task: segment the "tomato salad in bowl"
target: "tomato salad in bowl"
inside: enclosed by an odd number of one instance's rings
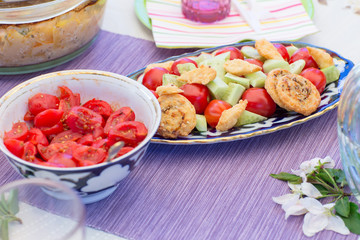
[[[190,125],[180,121],[163,119],[160,125],[160,129],[165,129],[170,132],[183,125],[188,129],[193,128],[185,134],[179,130],[176,134],[169,135],[160,130],[152,141],[157,142],[175,144],[210,143],[236,140],[269,133],[307,121],[321,115],[337,106],[343,83],[353,65],[351,61],[330,50],[309,44],[294,42],[272,42],[262,39],[255,42],[245,42],[230,46],[224,46],[208,49],[203,49],[195,52],[169,58],[157,63],[151,64],[127,76],[140,82],[157,96],[161,106],[163,115],[169,110],[169,99],[173,99],[176,94],[181,95],[187,99],[193,107],[177,111],[177,116],[186,116]],[[179,89],[164,91],[165,86],[175,87]],[[172,109],[178,109],[176,101],[172,100]],[[162,96],[158,96],[158,92],[162,92]],[[176,110],[171,110],[173,115]],[[181,106],[187,105],[181,102]]]
[[[62,182],[77,191],[85,203],[95,202],[111,194],[116,188],[119,182],[129,174],[139,163],[144,156],[151,139],[157,131],[161,116],[161,110],[158,102],[154,95],[144,86],[124,76],[108,72],[92,70],[72,70],[51,73],[39,76],[24,82],[7,92],[0,100],[0,115],[5,117],[0,120],[0,132],[1,136],[0,149],[5,155],[12,166],[25,178],[40,177]],[[109,147],[121,140],[125,145],[113,159],[107,161]]]

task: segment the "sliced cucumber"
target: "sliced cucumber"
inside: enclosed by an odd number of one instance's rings
[[[265,61],[263,67],[265,73],[269,73],[271,70],[279,68],[284,69],[290,71],[290,67],[288,62],[284,60],[270,59],[269,59]]]
[[[221,99],[227,102],[233,106],[239,102],[239,100],[246,89],[245,87],[239,84],[234,83],[230,82],[227,89],[223,95]]]
[[[228,84],[232,82],[235,83],[240,84],[246,88],[246,89],[250,87],[250,82],[249,80],[245,78],[239,77],[230,73],[226,73],[224,77],[224,81]]]
[[[218,55],[214,56],[214,59],[222,60],[226,61],[230,59],[230,54],[232,53],[228,52],[223,52],[225,53],[222,53]]]
[[[262,71],[259,71],[252,73],[245,76],[248,80],[249,79],[251,86],[254,87],[260,88],[264,87],[266,78],[267,78],[266,73],[265,75]]]
[[[190,71],[197,68],[196,67],[193,63],[185,63],[183,64],[179,64],[175,67],[177,67],[180,74],[180,75],[186,72]]]
[[[245,110],[241,115],[236,124],[235,123],[235,127],[239,127],[243,125],[254,123],[266,120],[267,118],[265,117],[249,111]]]
[[[291,64],[290,65],[290,72],[296,74],[300,74],[303,69],[305,66],[306,62],[302,59],[296,61]]]
[[[265,61],[266,59],[258,53],[258,52],[254,47],[248,46],[243,46],[241,49],[242,54],[247,58],[251,58],[256,59],[261,61]]]
[[[222,80],[218,77],[217,76],[214,80],[207,84],[208,89],[209,89],[211,96],[217,99],[221,99],[223,95],[226,91],[228,87],[228,85]]]
[[[291,46],[287,46],[286,49],[289,55],[290,58],[298,49],[298,48],[292,45]]]
[[[212,67],[217,73],[217,77],[221,79],[222,80],[224,80],[225,72],[224,66],[225,60],[221,58],[212,57],[214,58],[207,59],[201,62],[200,65],[200,66],[203,65]]]
[[[338,68],[335,66],[331,66],[323,69],[320,70],[325,74],[326,78],[326,84],[328,84],[330,83],[338,80],[340,76],[340,72]]]
[[[202,52],[199,56],[194,59],[194,60],[198,65],[203,61],[207,59],[213,58],[211,57],[213,56],[209,53]]]
[[[206,119],[204,115],[196,114],[196,124],[195,128],[200,132],[208,131],[207,130],[207,123]]]
[[[178,80],[177,81],[178,76],[173,74],[164,74],[163,77],[162,85],[165,86],[171,84],[176,85],[174,86],[180,87],[186,83]]]

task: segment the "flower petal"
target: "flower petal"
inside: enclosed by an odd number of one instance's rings
[[[302,215],[308,212],[299,202],[297,204],[289,205],[283,205],[283,208],[285,212],[285,219],[292,215]]]
[[[317,200],[313,198],[308,197],[300,199],[301,204],[310,212],[313,214],[319,215],[324,213],[326,212],[325,209],[321,203]]]
[[[322,158],[322,163],[326,163],[324,165],[325,168],[334,168],[335,166],[335,162],[330,156],[326,156],[323,160]]]
[[[295,193],[301,193],[301,185],[299,184],[293,184],[289,182],[288,181],[288,185],[291,190]]]
[[[299,195],[295,194],[287,194],[280,196],[276,197],[272,197],[272,198],[275,203],[282,204],[286,204],[287,202],[296,201],[299,199]]]
[[[321,215],[315,215],[310,212],[306,214],[304,218],[303,231],[306,236],[310,237],[314,235],[318,232],[323,230],[328,224],[328,217],[325,215],[319,214]]]
[[[350,232],[348,228],[346,226],[342,219],[338,216],[330,216],[328,224],[325,229],[328,230],[329,230],[345,235],[350,234]]]
[[[301,185],[302,193],[309,197],[313,198],[317,198],[322,196],[322,195],[318,189],[312,184],[307,182],[303,182]]]

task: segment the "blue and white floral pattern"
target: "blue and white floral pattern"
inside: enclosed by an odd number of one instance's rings
[[[309,116],[304,116],[294,112],[288,112],[282,109],[277,109],[275,116],[264,121],[252,124],[245,125],[239,128],[233,128],[224,132],[218,132],[214,129],[209,129],[209,131],[201,132],[194,131],[188,136],[176,139],[165,139],[158,135],[155,135],[152,139],[153,142],[172,144],[188,144],[211,143],[237,140],[265,134],[288,128],[315,118],[336,107],[338,103],[343,87],[345,81],[354,64],[349,60],[342,57],[337,53],[327,49],[321,48],[328,52],[334,59],[335,64],[341,73],[339,80],[326,86],[325,90],[321,95],[321,103],[317,110]],[[171,57],[160,62],[168,61],[190,56],[197,56],[202,52],[206,52],[210,53],[225,46],[218,46],[220,47],[199,50],[195,52],[172,57]],[[299,48],[310,46],[320,48],[320,47],[309,44],[298,42],[277,41],[287,46],[288,45],[293,45]],[[145,68],[139,70],[128,75],[129,78],[140,81],[140,80]],[[254,42],[243,42],[231,46],[240,47],[246,45],[254,45]]]

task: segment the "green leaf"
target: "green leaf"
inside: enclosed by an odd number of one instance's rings
[[[313,184],[320,192],[320,193],[324,196],[330,193],[329,192],[324,186],[323,186],[319,184]]]
[[[287,181],[293,184],[298,184],[302,183],[302,178],[296,175],[285,172],[282,172],[278,174],[270,174],[270,176],[276,179],[284,181]]]
[[[350,203],[348,197],[344,197],[346,198],[341,198],[340,200],[336,201],[335,208],[336,213],[344,217],[349,217],[350,211]]]
[[[355,234],[360,235],[360,214],[358,211],[358,207],[356,203],[350,202],[350,212],[348,217],[344,217],[340,215],[339,215],[343,220],[345,224],[350,231],[351,232]]]
[[[13,215],[17,214],[19,211],[19,206],[18,193],[18,189],[12,189],[9,193],[7,203],[8,208],[9,212]]]
[[[345,174],[342,169],[326,169],[333,177],[336,182],[342,186],[346,186],[347,184],[347,183],[346,179]]]
[[[6,220],[2,220],[1,223],[1,239],[4,240],[9,240],[8,225],[8,221]]]
[[[331,184],[332,186],[334,181],[335,183],[334,178],[333,180],[330,176],[329,178],[329,175],[325,173],[323,169],[322,168],[318,174],[316,174],[317,177],[321,179],[327,183]]]

